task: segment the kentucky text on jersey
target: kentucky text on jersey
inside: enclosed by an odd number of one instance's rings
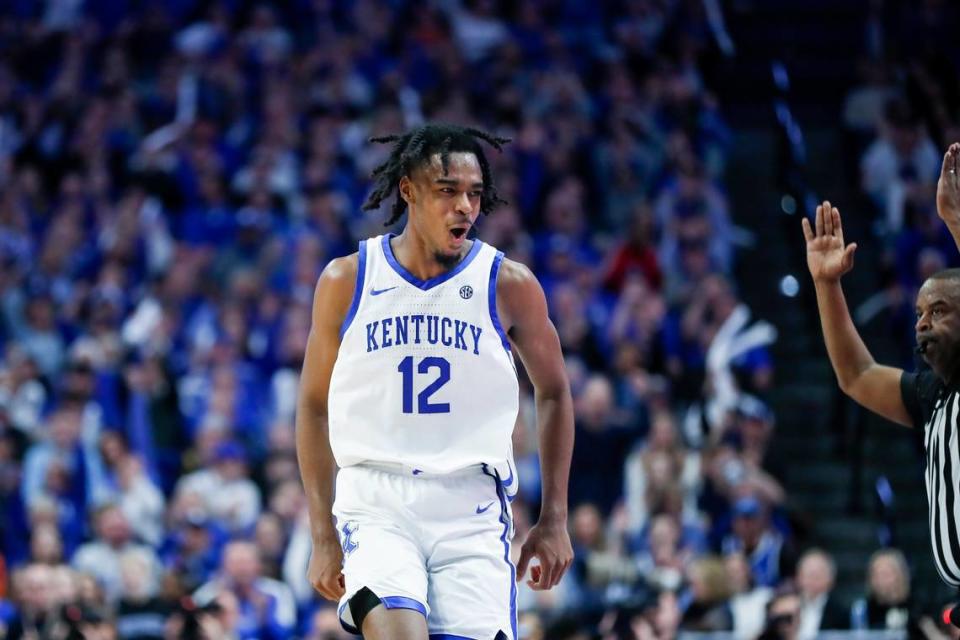
[[[468,351],[472,350],[473,355],[479,355],[479,344],[482,328],[473,324],[443,316],[419,314],[383,318],[366,324],[367,353],[382,349],[410,344],[421,344],[440,345]]]

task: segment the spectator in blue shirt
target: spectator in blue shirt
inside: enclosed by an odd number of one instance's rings
[[[296,621],[296,605],[291,591],[285,584],[274,579],[262,577],[260,553],[254,543],[243,541],[233,541],[226,546],[219,575],[201,587],[193,597],[202,604],[211,601],[225,590],[237,598],[239,616],[236,627],[239,640],[284,640],[292,634]]]

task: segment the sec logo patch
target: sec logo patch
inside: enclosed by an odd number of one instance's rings
[[[459,291],[460,297],[464,299],[468,299],[472,297],[473,291],[472,287],[468,285],[463,285]]]

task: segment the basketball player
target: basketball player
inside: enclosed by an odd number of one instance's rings
[[[876,363],[861,339],[851,319],[840,285],[840,277],[852,269],[856,243],[845,244],[839,211],[827,201],[817,208],[814,229],[805,217],[802,222],[806,242],[808,267],[813,278],[826,347],[841,389],[863,406],[888,419],[908,427],[922,428],[926,455],[926,487],[933,552],[939,574],[947,584],[960,588],[960,522],[955,515],[960,504],[960,358],[960,269],[949,269],[936,273],[924,282],[917,295],[916,314],[917,351],[932,370],[914,374]],[[960,228],[960,185],[957,178],[960,145],[953,144],[945,155],[937,193],[938,213],[957,239]]]
[[[311,333],[305,355],[297,415],[297,449],[309,510],[314,545],[307,578],[325,598],[339,600],[341,621],[347,629],[370,639],[517,639],[516,584],[536,557],[528,584],[535,589],[551,589],[573,561],[567,530],[567,485],[573,440],[572,403],[557,334],[548,316],[544,293],[530,270],[468,234],[479,217],[500,202],[481,142],[498,149],[508,141],[473,129],[428,123],[403,135],[370,140],[393,144],[389,159],[374,171],[375,187],[364,208],[375,209],[390,195],[398,195],[388,225],[408,211],[404,232],[363,240],[357,253],[329,262],[316,287]],[[513,351],[520,357],[535,388],[543,491],[541,514],[522,547],[516,569],[510,559],[512,521],[509,503],[517,488],[510,441],[518,410],[518,386]]]

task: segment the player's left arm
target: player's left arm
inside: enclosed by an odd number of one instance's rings
[[[960,250],[960,143],[955,142],[949,146],[944,156],[937,188],[937,195],[936,199],[938,215],[944,221]]]
[[[534,386],[542,479],[542,499],[539,519],[522,546],[517,568],[517,579],[521,580],[531,559],[536,557],[541,565],[533,567],[528,584],[534,589],[545,590],[555,586],[572,562],[573,554],[567,529],[568,483],[574,436],[573,404],[557,331],[548,316],[546,300],[541,286],[530,270],[520,263],[504,259],[497,279],[497,304],[499,317]]]

